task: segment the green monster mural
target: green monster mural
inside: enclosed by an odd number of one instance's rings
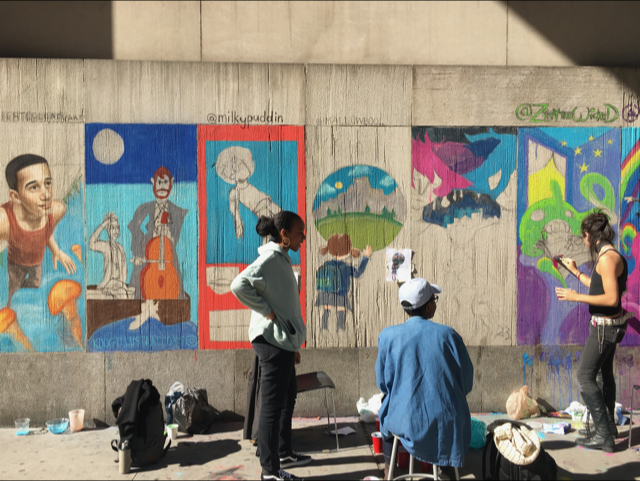
[[[524,213],[519,229],[519,234],[522,245],[522,253],[531,257],[543,256],[538,260],[537,267],[542,272],[551,274],[566,288],[567,270],[559,271],[557,263],[552,257],[559,256],[565,256],[574,259],[579,266],[589,261],[589,256],[582,240],[580,229],[581,223],[591,210],[580,213],[570,204],[563,200],[562,190],[558,181],[553,178],[550,182],[552,197],[541,200],[528,208]],[[617,220],[615,213],[615,193],[610,181],[601,174],[592,173],[584,176],[580,182],[580,190],[582,194],[590,203],[606,212],[614,224]],[[600,198],[595,190],[595,186],[601,187],[604,192],[604,197]]]

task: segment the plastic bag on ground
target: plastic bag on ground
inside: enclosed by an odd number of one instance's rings
[[[174,423],[173,408],[178,399],[182,396],[184,392],[184,388],[183,384],[179,382],[175,382],[171,387],[169,391],[165,397],[165,408],[167,416],[166,417],[166,424],[169,425]]]
[[[483,448],[486,442],[487,427],[486,423],[480,420],[471,417],[471,436],[470,447],[474,449],[479,449]]]
[[[375,422],[377,415],[377,409],[375,414],[371,409],[367,401],[362,397],[361,397],[356,404],[358,412],[363,422],[367,423],[371,423]]]
[[[518,420],[540,415],[540,410],[537,403],[528,393],[529,388],[526,385],[512,392],[507,401],[506,405],[507,415],[514,420]]]
[[[213,407],[208,404],[208,398],[206,389],[187,388],[183,395],[178,399],[173,407],[173,414],[175,422],[179,425],[179,431],[194,434],[201,434],[207,432],[215,417],[219,414]]]
[[[384,395],[381,393],[373,395],[370,399],[369,398],[368,405],[370,410],[377,416],[380,408],[381,407],[382,399]]]

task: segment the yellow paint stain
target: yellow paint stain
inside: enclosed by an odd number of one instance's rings
[[[335,183],[335,188],[339,190],[342,189],[343,185],[342,183],[338,181],[338,182]]]
[[[550,189],[551,180],[556,180],[560,187],[563,199],[565,199],[565,180],[562,174],[557,170],[553,155],[545,167],[529,177],[528,198],[528,205],[530,206],[538,202],[538,201],[552,197],[551,187]]]

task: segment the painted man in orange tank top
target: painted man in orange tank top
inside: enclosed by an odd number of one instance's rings
[[[6,179],[10,189],[10,201],[0,206],[0,241],[8,241],[7,269],[9,278],[7,307],[11,307],[11,300],[16,291],[21,288],[39,288],[42,277],[42,262],[46,246],[51,250],[54,270],[60,261],[69,274],[75,273],[76,267],[72,259],[59,248],[53,236],[54,228],[66,213],[66,206],[62,201],[54,199],[52,178],[47,160],[43,157],[31,154],[26,154],[17,157],[10,161],[5,170]]]

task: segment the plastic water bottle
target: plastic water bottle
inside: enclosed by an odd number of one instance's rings
[[[131,449],[129,445],[129,441],[127,439],[121,443],[119,450],[119,470],[120,474],[126,474],[130,472],[131,464]]]

